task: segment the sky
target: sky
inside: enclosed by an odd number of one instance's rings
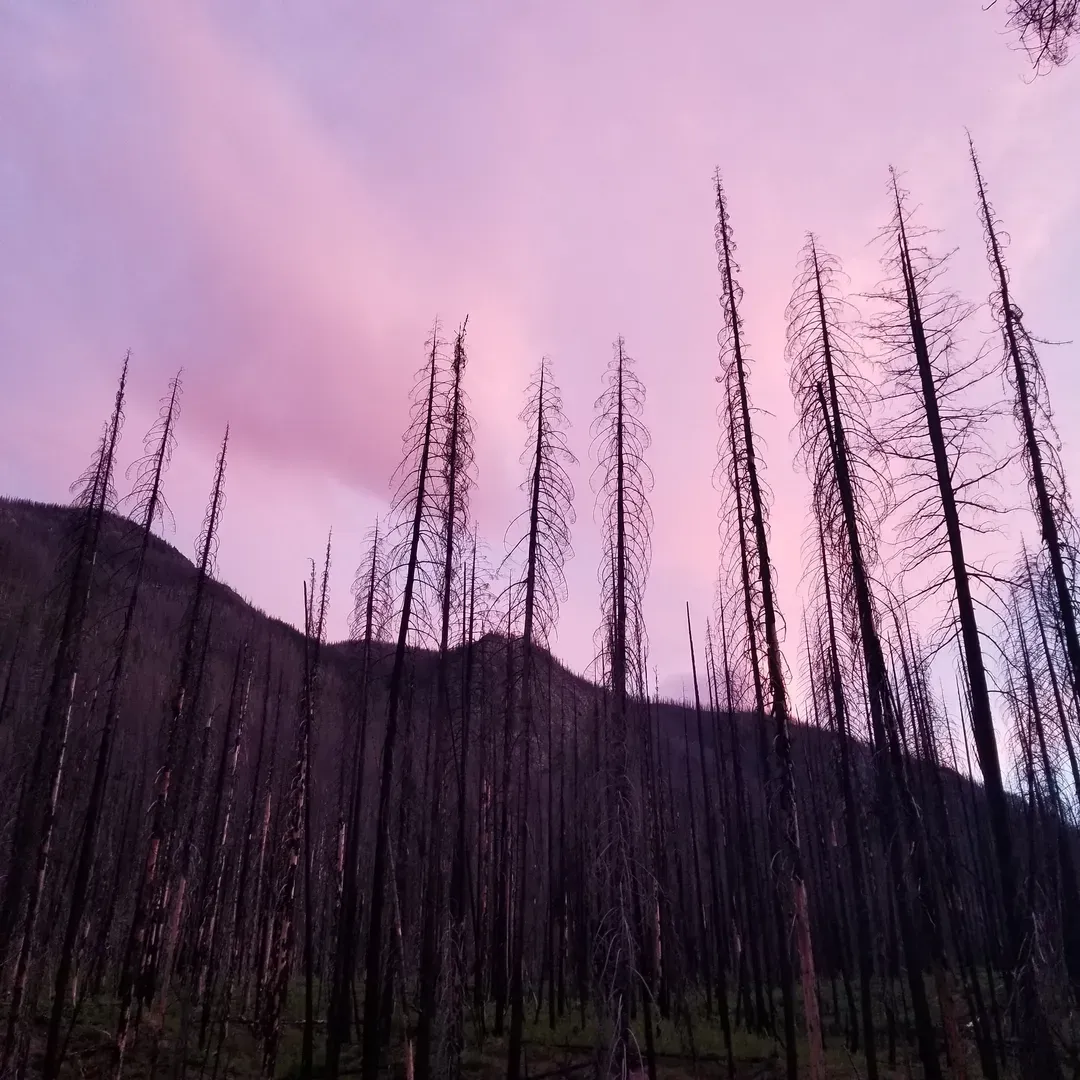
[[[294,623],[302,619],[301,579],[334,527],[330,637],[344,636],[352,577],[368,526],[385,510],[412,384],[434,316],[451,329],[469,314],[468,388],[477,428],[476,523],[499,559],[507,525],[522,506],[523,391],[540,356],[550,355],[572,426],[578,518],[556,653],[578,671],[592,660],[600,542],[590,484],[589,425],[615,335],[623,334],[646,387],[655,523],[646,619],[663,690],[679,694],[688,666],[683,603],[702,621],[710,611],[718,552],[715,468],[719,313],[711,173],[723,169],[742,270],[745,320],[772,492],[773,551],[794,664],[807,490],[795,468],[782,319],[806,229],[842,258],[856,289],[878,280],[872,237],[887,218],[887,167],[903,169],[921,218],[957,250],[950,283],[977,302],[989,291],[966,154],[965,127],[977,141],[995,205],[1010,231],[1013,283],[1032,331],[1055,342],[1080,337],[1080,65],[1032,80],[1026,58],[1003,33],[1004,14],[975,0],[706,2],[470,0],[460,4],[387,0],[252,4],[249,0],[108,0],[88,6],[5,0],[0,22],[0,492],[62,502],[94,447],[126,349],[133,353],[123,461],[132,460],[171,375],[184,368],[184,405],[169,486],[169,541],[191,555],[224,426],[233,429],[218,575],[265,611]],[[1078,346],[1062,344],[1043,356],[1073,475],[1080,475]]]

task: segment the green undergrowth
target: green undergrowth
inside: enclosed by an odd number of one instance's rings
[[[159,1028],[145,1016],[137,1039],[126,1055],[123,1077],[132,1080],[193,1080],[215,1076],[218,1031],[215,1025],[205,1047],[199,1048],[199,1013],[192,1011],[186,1045],[181,1035],[183,1002],[174,999]],[[560,1077],[587,1078],[595,1075],[600,1043],[595,1015],[586,1010],[584,1021],[576,1008],[549,1026],[546,1006],[538,1018],[534,1001],[526,1011],[523,1076],[529,1080]],[[726,1052],[718,1016],[707,1014],[703,1000],[690,1001],[679,1023],[653,1013],[658,1080],[702,1080],[727,1076]],[[101,998],[84,1004],[71,1032],[62,1080],[103,1080],[114,1077],[113,1050],[118,1003]],[[506,1075],[507,1035],[493,1036],[494,1010],[489,1008],[482,1022],[470,1012],[466,1019],[462,1073],[465,1080],[494,1080]],[[784,1049],[776,1038],[735,1029],[731,1037],[737,1080],[769,1080],[786,1077]],[[257,1076],[260,1072],[260,1046],[250,1022],[243,1016],[233,1019],[217,1059],[216,1076],[228,1080]],[[276,1074],[280,1080],[300,1080],[301,1070],[303,989],[298,983],[291,994],[282,1022]],[[832,1017],[824,1017],[828,1080],[865,1078],[865,1062],[859,1054],[850,1055]],[[879,1074],[883,1080],[920,1077],[912,1046],[902,1038],[898,1042],[896,1068],[887,1067],[883,1032],[879,1037]],[[40,1075],[47,1017],[38,1015],[31,1043],[31,1076]],[[360,1076],[360,1047],[355,1042],[342,1049],[341,1076]],[[385,1075],[396,1079],[404,1076],[402,1047],[398,1042],[388,1049]],[[313,1079],[324,1075],[325,1025],[317,1020]],[[644,1020],[639,1010],[632,1026],[637,1052],[644,1058]],[[973,1047],[967,1063],[969,1080],[981,1077]],[[799,1044],[800,1065],[807,1063],[807,1047]]]

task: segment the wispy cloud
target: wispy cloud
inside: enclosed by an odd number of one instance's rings
[[[180,531],[194,532],[220,429],[232,421],[237,455],[221,572],[275,615],[295,616],[294,582],[330,524],[337,526],[336,626],[343,626],[350,567],[366,520],[383,504],[425,335],[436,313],[450,329],[470,313],[470,390],[478,421],[479,523],[496,547],[520,500],[516,414],[528,373],[543,352],[553,357],[574,426],[580,523],[559,649],[579,668],[591,655],[598,542],[590,505],[587,426],[614,335],[624,332],[648,388],[657,522],[648,613],[660,672],[685,669],[684,598],[705,614],[716,563],[715,424],[716,281],[709,177],[715,163],[725,170],[740,248],[747,317],[773,490],[775,554],[790,624],[796,626],[805,490],[791,468],[791,416],[783,358],[783,312],[803,231],[812,227],[845,258],[858,285],[875,272],[867,241],[885,217],[885,166],[906,166],[916,197],[962,252],[955,285],[979,299],[987,292],[964,158],[963,126],[979,138],[1038,325],[1063,338],[1071,334],[1080,230],[1075,189],[1079,69],[1067,68],[1032,86],[981,5],[915,0],[900,19],[868,4],[694,5],[666,11],[647,4],[425,5],[323,3],[315,8],[134,0],[60,9],[18,0],[0,14],[0,108],[6,125],[0,171],[1,482],[23,495],[59,498],[92,443],[122,351],[135,350],[133,424],[147,418],[166,377],[182,364],[188,374],[181,451],[173,479]],[[1073,352],[1047,358],[1052,391],[1067,402],[1080,393]]]

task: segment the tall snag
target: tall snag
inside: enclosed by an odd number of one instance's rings
[[[1077,561],[1077,522],[1072,512],[1061,457],[1061,449],[1035,340],[1024,325],[1023,313],[1011,294],[1009,273],[1004,260],[1004,236],[990,203],[974,146],[969,139],[969,150],[977,184],[979,217],[984,229],[988,259],[994,282],[989,305],[1001,333],[1003,350],[1003,376],[1013,392],[1013,414],[1022,439],[1022,453],[1028,481],[1030,497],[1049,564],[1050,575],[1057,605],[1053,615],[1060,621],[1068,659],[1067,672],[1074,702],[1080,705],[1080,634],[1077,623],[1077,599],[1074,593],[1074,573]]]
[[[722,286],[721,303],[724,324],[721,350],[722,381],[727,386],[733,436],[731,454],[741,462],[748,502],[743,511],[749,515],[749,537],[754,553],[758,609],[751,614],[754,622],[759,624],[767,675],[768,707],[774,722],[773,752],[776,764],[769,803],[784,845],[774,853],[778,889],[783,889],[791,907],[800,966],[811,1080],[823,1080],[825,1068],[807,889],[800,846],[790,739],[790,718],[779,637],[779,620],[768,544],[767,507],[759,470],[748,384],[748,361],[744,351],[743,330],[739,307],[743,294],[737,278],[734,241],[719,171],[714,177],[718,219],[715,232]],[[796,1080],[797,1070],[790,1020],[788,1026],[788,1071],[790,1080]],[[785,1003],[790,1018],[792,1005]]]
[[[956,328],[971,309],[939,284],[947,259],[933,256],[922,243],[927,231],[914,226],[895,172],[891,173],[892,220],[881,235],[888,246],[884,263],[888,279],[876,297],[885,307],[871,327],[882,349],[894,414],[889,435],[889,452],[906,463],[912,493],[907,504],[908,558],[924,561],[943,555],[949,569],[939,579],[953,601],[968,684],[971,727],[985,787],[1005,917],[1005,969],[1010,991],[1015,979],[1019,1032],[1026,1066],[1050,1078],[1061,1075],[1056,1053],[1025,951],[1025,911],[1003,778],[973,585],[976,575],[966,555],[964,511],[984,521],[990,505],[980,493],[980,481],[999,466],[981,461],[978,444],[979,414],[962,399],[980,376],[979,359],[957,358]]]
[[[130,581],[128,598],[108,677],[108,695],[103,725],[99,738],[89,799],[83,823],[71,888],[70,905],[54,985],[43,1072],[48,1080],[55,1076],[60,1066],[60,1033],[65,999],[74,964],[78,932],[83,920],[105,798],[106,788],[135,618],[138,609],[153,527],[168,511],[161,486],[175,446],[175,426],[179,415],[180,381],[179,373],[172,381],[156,422],[144,439],[144,455],[136,465],[135,485],[130,497],[140,524]]]
[[[790,950],[786,947],[788,920],[783,909],[786,893],[773,875],[776,854],[783,845],[777,814],[773,813],[770,793],[776,786],[769,780],[774,768],[766,722],[766,695],[760,644],[760,575],[756,573],[757,555],[747,509],[751,499],[746,487],[746,468],[741,443],[735,382],[728,378],[724,387],[724,402],[719,410],[723,432],[718,449],[718,472],[725,476],[729,501],[726,514],[721,514],[721,534],[735,552],[734,565],[721,565],[720,588],[730,586],[742,600],[743,616],[740,633],[739,619],[729,623],[731,651],[725,648],[725,655],[734,655],[749,668],[761,782],[765,801],[765,838],[766,892],[778,948],[778,966],[772,963],[770,934],[763,923],[757,938],[763,949],[763,971],[770,972],[778,968],[783,1008],[784,1038],[788,1072],[793,1073],[798,1069],[793,971]],[[768,1001],[770,1018],[775,1029],[774,1004],[770,990]],[[725,569],[732,580],[725,580]]]
[[[284,863],[276,891],[277,908],[271,952],[271,972],[262,1027],[263,1048],[262,1075],[267,1080],[273,1079],[280,1033],[280,1018],[287,998],[292,960],[296,948],[295,899],[300,862],[303,856],[304,930],[301,946],[305,984],[301,1074],[310,1078],[313,1069],[314,987],[312,866],[311,791],[312,735],[319,701],[322,652],[325,636],[331,543],[328,539],[318,601],[316,597],[315,567],[313,562],[310,585],[304,584],[305,623],[304,627],[303,670],[296,736],[284,827]]]
[[[213,486],[198,544],[199,558],[191,603],[186,617],[179,672],[172,699],[168,706],[161,741],[161,761],[155,778],[149,843],[136,889],[135,910],[119,982],[120,1007],[114,1056],[116,1078],[122,1075],[124,1057],[138,1020],[138,1010],[152,999],[157,978],[162,925],[165,915],[165,893],[160,882],[160,855],[168,847],[175,822],[173,772],[182,767],[181,750],[187,740],[186,723],[191,704],[189,697],[202,667],[197,654],[197,644],[217,547],[217,537],[225,496],[224,486],[229,430],[227,426],[217,458]]]
[[[923,979],[923,953],[913,914],[904,825],[900,811],[905,780],[893,695],[873,599],[871,578],[876,562],[875,541],[887,505],[887,487],[870,429],[870,389],[859,368],[857,347],[845,328],[845,305],[838,286],[839,266],[810,235],[804,248],[801,271],[788,312],[788,354],[791,383],[797,406],[804,464],[813,486],[813,509],[818,525],[831,657],[831,685],[842,737],[846,739],[847,699],[839,664],[827,552],[832,552],[832,571],[838,575],[842,615],[864,663],[883,834],[898,895],[898,922],[907,964],[920,1055],[927,1078],[941,1076],[931,1016]],[[877,1075],[872,1012],[868,982],[873,972],[869,956],[869,918],[859,838],[847,811],[856,893],[856,925],[860,937],[863,1026],[869,1076]],[[845,784],[850,785],[848,770],[844,769]],[[920,835],[910,839],[918,847]]]
[[[602,625],[598,635],[607,696],[607,728],[603,778],[607,805],[606,845],[601,876],[606,888],[605,905],[594,948],[603,956],[600,984],[607,1042],[607,1071],[624,1078],[642,1063],[630,1030],[631,1004],[638,978],[648,981],[647,965],[639,944],[647,937],[641,918],[643,887],[636,845],[643,826],[639,793],[635,790],[636,760],[644,718],[634,692],[647,684],[640,667],[645,650],[640,612],[651,558],[650,535],[652,520],[648,497],[653,478],[644,458],[651,439],[641,417],[646,392],[619,337],[615,342],[592,427],[596,469],[597,508],[601,519],[603,554],[600,569]],[[643,1009],[649,1076],[655,1075],[651,1003]]]
[[[29,971],[47,874],[82,655],[85,629],[96,580],[97,563],[106,513],[116,505],[113,478],[115,454],[124,419],[123,410],[129,357],[125,357],[112,413],[87,472],[76,485],[78,513],[65,551],[63,608],[35,756],[19,802],[12,838],[12,852],[0,907],[0,956],[5,956],[21,911],[22,920],[4,1043],[0,1059],[0,1071],[6,1071],[14,1054],[28,986]]]
[[[358,929],[360,850],[363,828],[363,782],[366,759],[374,642],[385,640],[392,602],[388,592],[385,541],[380,539],[379,524],[377,520],[366,553],[354,580],[355,609],[350,629],[352,639],[361,645],[360,680],[357,695],[357,737],[349,775],[348,812],[344,842],[341,895],[333,969],[333,979],[328,1009],[326,1071],[331,1080],[337,1076],[342,1045],[348,1041],[353,980],[355,976]]]
[[[419,1078],[426,1080],[431,1071],[433,1033],[439,984],[443,974],[441,960],[444,880],[442,871],[445,764],[451,752],[453,715],[450,687],[450,646],[451,620],[456,610],[454,590],[459,578],[456,559],[468,526],[469,495],[473,478],[472,423],[463,384],[467,355],[465,347],[467,316],[455,338],[445,397],[439,406],[443,413],[440,440],[436,448],[440,476],[439,509],[441,515],[438,656],[436,678],[434,764],[428,809],[428,861],[421,935],[419,1008],[415,1065]],[[455,936],[463,907],[463,867],[455,869],[451,919]],[[448,1020],[451,1031],[457,1031],[463,1002],[456,991],[460,988],[459,971],[450,971],[452,998]],[[460,1047],[455,1045],[450,1068],[453,1075],[460,1069]],[[456,965],[461,953],[451,945],[452,962]],[[460,769],[454,769],[460,790],[462,778]],[[462,766],[468,748],[460,747]]]
[[[528,826],[527,821],[535,708],[535,648],[546,644],[557,623],[560,604],[565,598],[564,564],[572,552],[570,544],[574,491],[567,469],[576,462],[566,442],[566,426],[559,389],[552,380],[550,360],[543,358],[528,390],[528,402],[520,417],[529,430],[529,442],[521,461],[529,466],[529,476],[522,488],[529,496],[529,504],[510,527],[522,529],[507,558],[512,558],[525,546],[523,576],[511,596],[522,618],[520,703],[522,751],[519,778],[517,834],[518,884],[512,941],[509,990],[511,1013],[507,1067],[507,1080],[518,1080],[521,1074],[521,1053],[524,1018],[524,947]]]
[[[387,692],[387,715],[380,758],[379,791],[369,907],[369,925],[365,961],[361,1073],[363,1080],[376,1080],[380,1067],[382,1019],[382,959],[391,802],[395,772],[395,757],[406,672],[407,649],[417,613],[438,591],[432,580],[433,566],[441,566],[438,554],[441,534],[437,503],[438,478],[433,467],[443,419],[436,412],[442,384],[443,345],[436,322],[428,343],[428,358],[420,374],[414,396],[411,419],[404,438],[404,459],[398,471],[398,488],[393,508],[399,531],[405,531],[396,562],[403,564],[405,574],[397,638]]]

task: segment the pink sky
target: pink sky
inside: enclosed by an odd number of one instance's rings
[[[1013,280],[1033,331],[1056,340],[1076,337],[1080,267],[1080,66],[1031,82],[1026,61],[1001,34],[1002,15],[974,0],[724,3],[562,2],[252,4],[248,1],[130,0],[79,6],[8,0],[0,13],[0,491],[60,501],[91,451],[125,348],[134,350],[126,455],[133,454],[170,373],[185,367],[185,407],[169,493],[177,524],[169,539],[190,553],[224,422],[234,430],[219,576],[271,613],[296,622],[305,563],[335,527],[332,637],[342,634],[362,534],[385,506],[412,378],[433,315],[452,326],[469,313],[470,388],[478,433],[477,520],[496,552],[519,504],[520,396],[539,355],[550,353],[572,418],[579,498],[570,591],[555,651],[578,669],[592,657],[599,544],[589,485],[588,426],[613,337],[622,332],[647,388],[656,523],[647,610],[654,660],[672,692],[688,667],[681,603],[689,598],[702,618],[711,599],[716,559],[716,292],[711,171],[723,168],[742,260],[746,318],[772,486],[774,550],[794,662],[805,491],[794,471],[782,319],[804,230],[812,227],[844,261],[858,288],[878,277],[868,242],[887,215],[887,165],[901,167],[927,221],[960,247],[952,283],[978,301],[989,291],[965,158],[964,125],[976,136],[997,207],[1012,233]],[[1044,356],[1073,476],[1080,476],[1078,349],[1067,345]]]

